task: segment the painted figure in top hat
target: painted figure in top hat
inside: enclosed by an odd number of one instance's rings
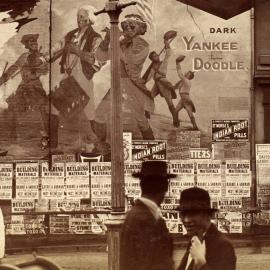
[[[140,184],[142,193],[141,198],[137,199],[134,205],[127,215],[122,229],[121,248],[121,270],[137,270],[141,269],[154,270],[170,270],[174,269],[174,265],[172,257],[173,248],[172,244],[172,240],[160,211],[160,206],[168,189],[169,179],[175,177],[175,175],[167,173],[167,163],[164,161],[143,161],[140,173],[133,174],[133,176],[140,179]]]
[[[183,223],[191,240],[188,245],[186,253],[183,257],[178,270],[235,270],[236,266],[236,257],[234,249],[231,243],[227,237],[219,231],[213,223],[211,223],[211,218],[217,210],[211,207],[210,198],[209,194],[206,190],[195,187],[182,191],[180,199],[180,205],[178,209]]]
[[[0,85],[20,74],[22,79],[16,91],[8,97],[6,101],[8,104],[8,109],[11,114],[12,119],[11,124],[12,124],[10,137],[17,138],[16,125],[17,127],[17,116],[23,112],[32,111],[39,111],[42,117],[43,127],[42,134],[47,134],[48,130],[48,98],[42,84],[40,77],[47,74],[49,70],[48,64],[39,49],[37,39],[38,41],[39,34],[27,34],[22,36],[21,42],[28,51],[22,54],[15,63],[10,66],[4,73],[0,79]]]

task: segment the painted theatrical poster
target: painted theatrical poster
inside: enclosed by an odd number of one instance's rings
[[[241,119],[247,119],[244,127],[238,126],[237,132],[242,136],[247,130],[249,118],[249,101],[251,44],[249,11],[242,13],[227,20],[180,2],[172,0],[165,1],[141,1],[135,6],[125,8],[120,17],[121,84],[123,93],[122,105],[124,132],[131,132],[133,140],[166,140],[168,152],[172,147],[182,153],[194,147],[212,148],[213,120],[221,138],[226,136],[226,131],[234,136],[234,132],[221,127],[224,122],[236,123]],[[105,1],[91,0],[72,1],[68,0],[25,1],[25,5],[15,6],[1,5],[1,26],[0,51],[1,81],[0,103],[0,141],[1,153],[7,160],[26,159],[46,159],[50,154],[75,154],[83,152],[102,155],[104,161],[110,160],[110,54],[109,21],[108,16],[103,14],[96,16],[92,13],[103,8]],[[214,139],[214,147],[223,148],[224,143]],[[177,138],[185,138],[185,133],[188,138],[183,141]],[[241,158],[238,151],[235,158]],[[79,11],[83,5],[85,10]],[[198,142],[193,144],[192,138]]]
[[[48,211],[63,213],[61,215],[48,215],[43,218],[47,234],[72,234],[105,233],[104,221],[107,214],[79,214],[73,215],[61,212],[100,209],[111,210],[111,171],[110,166],[111,150],[111,131],[110,24],[107,14],[95,16],[94,12],[104,8],[106,0],[8,0],[0,3],[0,203],[8,199],[14,215],[10,214],[6,219],[7,233],[12,234],[41,234],[43,227],[32,228],[29,224],[41,221],[43,217],[38,215],[35,222],[31,215],[25,219],[21,212]],[[207,188],[223,212],[218,221],[226,232],[241,233],[246,228],[239,223],[246,222],[237,209],[232,210],[231,204],[222,201],[242,201],[250,199],[250,128],[251,34],[250,12],[247,7],[243,12],[238,10],[231,16],[223,16],[208,8],[201,8],[197,5],[189,5],[183,0],[136,0],[137,4],[126,8],[121,12],[119,27],[120,66],[125,172],[126,209],[130,207],[140,193],[138,181],[131,177],[131,173],[138,170],[143,159],[168,160],[172,171],[178,175],[171,183],[169,191],[162,208],[164,217],[171,233],[185,233],[177,212],[172,211],[178,203],[179,195],[183,189],[196,185]],[[244,164],[246,171],[229,171],[228,165],[237,170]],[[244,187],[244,194],[238,193],[240,186]],[[236,219],[227,229],[228,222]]]

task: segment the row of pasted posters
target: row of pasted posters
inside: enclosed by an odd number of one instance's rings
[[[122,120],[124,132],[132,132],[132,140],[167,140],[167,159],[178,159],[190,157],[189,148],[214,149],[215,159],[249,159],[249,145],[248,122],[250,118],[251,52],[251,34],[250,11],[238,11],[234,17],[225,19],[189,5],[186,1],[167,0],[165,5],[159,5],[160,0],[143,1],[137,0],[140,4],[125,8],[121,14],[119,23],[120,35],[119,45],[121,53]],[[48,157],[48,153],[74,153],[85,152],[103,156],[106,162],[110,157],[110,130],[111,124],[110,95],[111,81],[110,74],[111,60],[108,53],[110,43],[107,30],[110,26],[107,14],[93,15],[94,11],[104,8],[106,0],[39,0],[27,1],[13,0],[14,4],[0,3],[0,29],[3,34],[0,38],[0,153],[0,160],[40,160]],[[127,38],[130,23],[137,26],[132,28],[132,38]],[[163,154],[153,153],[156,158],[162,158]]]
[[[108,214],[63,214],[51,215],[47,218],[43,215],[12,215],[5,218],[6,232],[7,235],[24,235],[57,234],[104,234],[106,231],[106,221],[109,217]],[[240,208],[236,207],[227,207],[231,210],[221,210],[212,221],[217,224],[220,230],[226,233],[243,233],[248,232],[251,221],[250,213],[244,215]],[[177,211],[162,211],[163,216],[170,233],[185,234],[186,232]],[[268,219],[270,214],[268,212]]]
[[[110,163],[91,163],[90,167],[83,163],[76,163],[73,162],[65,164],[61,163],[57,164],[49,172],[47,162],[41,165],[28,163],[18,164],[17,175],[12,164],[1,164],[1,189],[2,199],[10,199],[13,193],[12,206],[12,213],[14,214],[39,209],[39,211],[68,211],[85,210],[93,208],[103,208],[110,207]],[[200,186],[209,190],[214,206],[219,208],[226,213],[231,211],[248,212],[250,205],[249,195],[250,185],[250,170],[249,161],[244,160],[240,161],[232,161],[222,162],[215,160],[184,160],[180,161],[170,161],[169,166],[171,172],[178,174],[177,178],[171,180],[169,191],[161,208],[167,213],[171,212],[176,207],[181,190],[195,185],[199,181]],[[269,159],[270,147],[266,144],[261,145],[257,145],[257,171],[258,205],[263,210],[254,217],[255,224],[265,225],[269,224],[269,182],[268,184]],[[24,177],[34,177],[36,183],[42,187],[41,182],[42,176],[46,178],[49,182],[44,186],[44,194],[50,194],[50,199],[37,200],[31,199],[15,199],[16,193],[11,190],[11,185],[13,176]],[[84,205],[80,203],[80,198],[72,197],[68,199],[51,199],[61,193],[65,195],[66,189],[66,175],[73,176],[87,176],[87,182],[84,192],[92,195],[95,203]],[[125,164],[125,172],[127,203],[130,202],[140,195],[140,191],[138,181],[131,177],[131,173],[140,169],[140,162],[131,162]],[[62,188],[56,180],[57,178],[62,179]],[[224,200],[219,200],[217,194],[221,193]],[[89,187],[89,177],[95,181]],[[243,222],[248,225],[251,221],[245,218]],[[38,194],[42,195],[42,189],[38,189]],[[82,166],[84,167],[76,167],[76,164]],[[84,194],[81,190],[78,194]],[[231,191],[234,196],[230,197]],[[88,189],[92,189],[92,194]]]
[[[94,162],[90,163],[84,162],[55,163],[49,171],[48,163],[17,163],[13,172],[13,164],[0,164],[0,199],[5,199],[32,200],[40,198],[47,199],[81,199],[90,198],[92,207],[101,207],[110,206],[111,194],[111,162]],[[171,179],[168,193],[168,197],[173,198],[178,198],[182,190],[190,187],[197,186],[208,190],[212,198],[227,197],[250,197],[251,178],[250,163],[248,160],[230,161],[223,162],[216,160],[205,161],[183,160],[181,161],[169,161],[169,170],[173,173],[177,174],[177,178]],[[135,178],[131,174],[140,170],[141,162],[127,162],[124,164],[126,196],[133,198],[137,198],[140,194],[139,181]]]
[[[5,217],[8,234],[37,234],[49,232],[53,234],[68,233],[104,233],[104,220],[108,217],[104,215],[81,214],[71,215],[67,211],[92,210],[109,210],[111,205],[111,164],[107,162],[98,162],[86,163],[72,162],[70,163],[57,163],[48,171],[48,163],[28,163],[16,164],[14,177],[12,181],[12,164],[2,164],[2,172],[6,176],[1,178],[7,180],[9,170],[9,184],[5,182],[4,187],[10,186],[14,180],[16,189],[12,195],[16,194],[11,200],[11,215]],[[169,171],[178,175],[175,179],[171,179],[167,194],[161,208],[169,229],[173,233],[185,233],[184,228],[175,209],[178,204],[181,190],[197,185],[208,190],[212,198],[213,207],[219,208],[221,211],[215,220],[224,231],[232,233],[243,233],[242,210],[248,208],[250,201],[250,188],[251,184],[250,165],[248,160],[222,162],[215,160],[209,161],[182,160],[182,161],[169,161]],[[128,210],[140,194],[139,180],[132,177],[132,173],[140,170],[141,162],[136,161],[124,163],[125,178],[126,206]],[[49,219],[45,222],[44,215],[32,216],[30,212],[55,212],[48,215]],[[61,215],[54,215],[57,211]],[[29,212],[26,216],[21,214]],[[29,195],[34,196],[30,199]]]

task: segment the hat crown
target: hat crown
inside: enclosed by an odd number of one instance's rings
[[[39,36],[39,34],[26,34],[22,36],[21,41],[22,44],[26,45],[26,42],[27,44],[30,39],[32,39],[37,40]]]
[[[138,21],[144,23],[145,23],[145,21],[142,16],[141,16],[137,14],[128,14],[125,16],[125,20],[133,20]]]
[[[194,187],[195,188],[190,188],[183,191],[182,191],[180,199],[180,205],[179,210],[213,210],[211,207],[211,203],[209,193],[205,190],[200,188]]]
[[[167,164],[166,162],[158,161],[146,161],[142,163],[141,173],[144,175],[166,175],[167,173]]]
[[[138,173],[134,173],[133,176],[136,177],[142,178],[154,176],[162,177],[167,178],[171,178],[177,176],[173,174],[169,174],[167,170],[168,170],[167,162],[166,161],[150,160],[148,161],[144,161],[142,162],[141,171]]]

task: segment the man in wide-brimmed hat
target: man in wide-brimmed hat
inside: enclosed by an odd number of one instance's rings
[[[184,190],[181,194],[179,210],[182,221],[191,239],[186,252],[179,266],[178,270],[235,270],[236,266],[236,258],[234,248],[226,236],[219,231],[213,223],[211,223],[211,218],[217,209],[211,207],[210,197],[208,192],[206,190],[195,187]]]
[[[167,172],[167,163],[164,161],[145,161],[142,163],[141,172],[133,174],[133,176],[140,179],[140,184],[142,193],[140,198],[135,202],[135,204],[127,215],[122,231],[121,248],[121,270],[136,270],[140,269],[155,270],[172,270],[174,265],[172,257],[172,253],[173,249],[172,244],[172,240],[170,236],[164,220],[161,214],[160,206],[168,189],[169,179],[176,176]]]

